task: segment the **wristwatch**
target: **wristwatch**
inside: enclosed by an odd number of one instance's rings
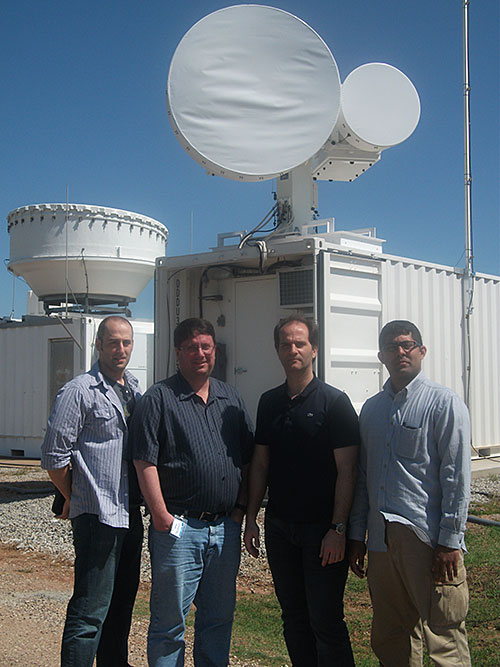
[[[342,522],[337,522],[339,523],[332,523],[330,524],[330,528],[334,530],[337,534],[342,535],[346,534],[346,524]]]

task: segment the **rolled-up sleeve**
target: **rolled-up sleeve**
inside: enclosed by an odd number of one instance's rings
[[[53,410],[49,418],[46,432],[41,449],[41,464],[43,469],[53,470],[62,468],[69,464],[74,447],[82,428],[86,409],[83,395],[79,388],[69,383],[62,388],[56,398]]]

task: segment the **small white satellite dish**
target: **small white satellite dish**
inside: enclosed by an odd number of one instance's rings
[[[364,151],[378,151],[399,144],[408,138],[417,126],[420,115],[420,103],[418,94],[414,86],[405,74],[393,66],[382,63],[368,63],[357,68],[350,73],[342,85],[341,96],[341,111],[337,125],[340,135],[350,144]]]
[[[169,118],[179,142],[190,155],[210,172],[229,178],[245,181],[267,180],[291,170],[306,161],[320,149],[331,134],[337,121],[340,105],[340,81],[337,65],[331,52],[319,35],[303,21],[283,10],[261,5],[239,5],[225,8],[204,17],[189,30],[178,45],[170,66],[167,88],[167,106]]]

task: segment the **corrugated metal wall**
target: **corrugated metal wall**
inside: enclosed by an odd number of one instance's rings
[[[39,447],[45,428],[49,411],[48,399],[49,393],[49,351],[50,339],[69,339],[68,334],[59,323],[43,326],[14,326],[0,329],[0,372],[3,379],[0,390],[0,454],[10,455],[12,450],[23,450],[26,456],[39,456]],[[76,339],[80,340],[80,321],[78,320],[68,325]],[[75,345],[74,368],[80,365],[80,354]]]
[[[39,457],[48,417],[52,407],[49,403],[50,387],[50,345],[53,340],[71,340],[70,336],[60,323],[54,320],[38,324],[22,323],[0,327],[0,376],[3,380],[0,386],[0,455],[10,456],[14,450],[23,451],[26,457]],[[72,377],[89,369],[93,361],[94,343],[97,328],[102,317],[86,316],[81,318],[73,314],[72,321],[65,323],[75,340],[81,342],[82,350],[73,342],[73,368]],[[152,362],[153,322],[133,322],[137,343],[132,354],[129,367],[139,378],[143,391],[153,381]]]
[[[464,352],[465,331],[463,317],[463,276],[449,268],[402,260],[398,258],[389,258],[381,264],[382,282],[382,324],[394,319],[407,319],[418,325],[428,351],[423,367],[426,374],[436,381],[451,388],[464,398],[466,375]],[[471,356],[471,387],[470,402],[474,446],[500,444],[499,355],[499,337],[500,287],[499,280],[494,278],[476,277],[475,282],[472,321]],[[388,376],[384,368],[384,379]]]
[[[463,397],[464,395],[462,352],[462,278],[452,271],[423,264],[411,263],[388,258],[382,265],[382,325],[391,320],[398,319],[410,320],[418,326],[428,350],[424,365],[426,374],[439,383],[451,387]]]
[[[473,444],[500,444],[500,279],[478,276],[475,281],[473,304],[473,310],[471,318],[472,337],[471,354],[471,387],[470,396],[471,410],[473,417]]]

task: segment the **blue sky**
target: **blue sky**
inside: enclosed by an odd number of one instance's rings
[[[180,39],[197,20],[222,7],[238,3],[195,0],[84,0],[7,0],[3,3],[0,48],[2,90],[0,150],[0,208],[3,220],[0,232],[1,259],[10,257],[6,217],[12,209],[28,204],[65,201],[67,183],[71,202],[103,205],[135,211],[162,221],[169,229],[168,255],[186,254],[190,248],[190,217],[193,210],[194,226],[193,252],[201,252],[216,244],[216,233],[253,227],[271,207],[275,182],[243,183],[208,176],[181,148],[170,129],[165,108],[165,86],[170,60]],[[378,236],[387,240],[385,252],[453,266],[464,266],[462,0],[386,0],[377,3],[364,0],[277,0],[263,3],[282,8],[302,18],[322,36],[338,63],[342,81],[355,67],[368,62],[386,62],[404,71],[419,91],[422,111],[418,128],[405,143],[383,152],[380,162],[353,183],[319,183],[319,217],[335,217],[337,230],[376,226]],[[475,271],[500,275],[499,186],[500,178],[499,3],[494,0],[470,0],[470,18],[473,209]],[[13,279],[2,265],[0,269],[0,316],[10,314],[13,303]],[[135,317],[152,317],[152,283],[131,309]],[[25,313],[26,287],[20,279],[15,280],[15,316]]]

